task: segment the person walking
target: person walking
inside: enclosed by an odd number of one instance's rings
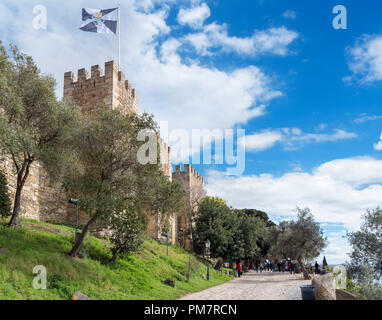
[[[290,274],[294,274],[295,272],[295,263],[294,265],[293,260],[290,265]]]
[[[282,272],[285,272],[286,266],[286,265],[285,261],[282,261],[281,266]]]
[[[240,261],[238,261],[237,264],[236,268],[237,268],[238,273],[238,277],[240,278],[242,273],[242,267]]]
[[[315,274],[319,274],[320,273],[319,270],[319,265],[317,261],[315,261],[315,267],[314,265],[315,269]]]

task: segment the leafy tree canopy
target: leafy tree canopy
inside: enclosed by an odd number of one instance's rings
[[[2,155],[9,157],[12,161],[17,181],[12,218],[9,226],[17,226],[21,200],[21,194],[26,181],[29,175],[32,163],[36,161],[42,161],[51,174],[59,173],[60,166],[64,161],[71,134],[76,125],[76,121],[79,117],[80,113],[79,109],[67,102],[57,101],[55,94],[55,80],[50,76],[42,75],[31,57],[19,52],[16,46],[10,46],[10,55],[0,41],[0,142]]]
[[[382,277],[382,209],[378,208],[373,210],[368,210],[363,217],[363,222],[360,230],[355,232],[348,233],[348,238],[353,250],[350,256],[352,262],[348,265],[350,273],[354,279],[361,281],[369,279],[371,274],[372,279],[379,281]]]

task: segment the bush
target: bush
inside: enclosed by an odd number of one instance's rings
[[[110,239],[113,246],[112,251],[112,258],[109,260],[113,262],[116,261],[118,255],[122,254],[129,255],[140,250],[143,243],[144,231],[146,227],[144,220],[142,218],[137,212],[130,208],[127,208],[119,214],[115,215],[112,220],[111,229],[112,233]]]
[[[11,203],[8,192],[8,187],[6,178],[4,174],[0,170],[0,216],[3,217],[7,217],[11,215]]]
[[[364,282],[360,284],[359,289],[359,298],[363,300],[382,300],[382,285],[375,283],[368,282]]]

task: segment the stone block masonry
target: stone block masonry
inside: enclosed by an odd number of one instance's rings
[[[20,218],[28,218],[47,222],[66,223],[67,221],[67,198],[64,192],[59,185],[55,184],[50,178],[47,172],[39,162],[36,162],[31,165],[29,176],[23,189],[22,196]],[[14,172],[12,161],[8,158],[4,158],[0,160],[0,168],[4,173],[7,179],[11,202],[13,200],[15,195],[17,178]]]
[[[112,61],[105,63],[105,72],[103,75],[102,68],[98,65],[92,66],[89,78],[89,72],[85,69],[78,70],[77,79],[73,72],[66,72],[64,78],[64,98],[73,100],[76,104],[82,108],[83,112],[88,113],[94,112],[99,104],[105,104],[111,106],[111,108],[120,110],[125,114],[129,112],[138,113],[138,98],[136,90],[133,88],[123,73],[118,71],[118,66]]]
[[[190,222],[191,215],[198,210],[198,204],[203,197],[205,197],[204,183],[204,179],[201,174],[196,171],[191,165],[185,163],[184,167],[184,171],[181,171],[181,166],[179,165],[175,167],[175,170],[172,174],[172,180],[179,183],[186,192],[186,205],[183,209],[182,212],[178,213],[176,221],[177,228],[176,229],[176,238],[182,238],[181,243],[186,250],[193,251],[191,239],[185,238],[180,231],[181,230],[185,231],[191,227]]]

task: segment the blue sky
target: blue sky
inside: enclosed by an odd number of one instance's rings
[[[382,99],[382,29],[381,19],[382,4],[373,0],[356,1],[238,0],[201,0],[183,1],[161,0],[121,1],[122,70],[139,92],[139,109],[154,113],[157,120],[168,122],[170,131],[182,129],[189,133],[194,129],[246,129],[245,171],[239,176],[226,176],[226,165],[194,165],[207,179],[207,193],[225,198],[231,206],[256,208],[268,212],[274,220],[295,217],[295,206],[310,207],[317,220],[321,223],[330,242],[325,253],[330,263],[343,262],[349,249],[343,236],[347,230],[359,229],[361,215],[368,209],[379,206],[382,192],[382,141],[380,145],[382,114],[379,106]],[[58,81],[57,94],[62,97],[63,73],[116,59],[115,36],[81,32],[78,28],[81,23],[81,8],[86,7],[105,9],[117,6],[118,2],[102,0],[61,2],[57,1],[3,0],[0,5],[0,38],[4,43],[14,42],[24,51],[34,57],[43,72],[53,74]],[[339,3],[347,8],[347,30],[335,30],[331,24],[336,15],[331,11]],[[33,8],[38,5],[46,7],[47,28],[37,29],[33,27]],[[177,146],[195,152],[189,145],[172,141],[170,136],[169,143],[176,151]],[[185,163],[189,160],[174,155],[174,163]]]

